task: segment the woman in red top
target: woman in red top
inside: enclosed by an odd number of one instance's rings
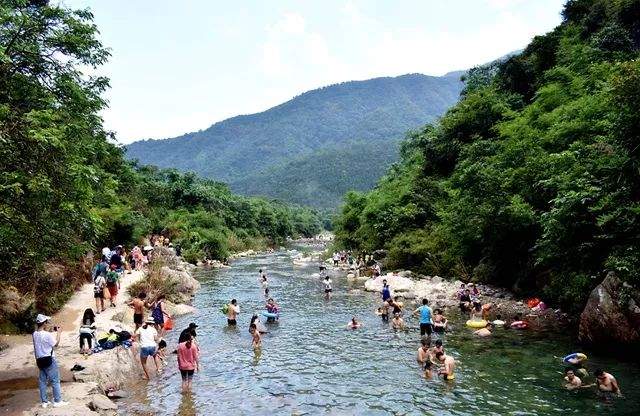
[[[177,351],[178,364],[182,379],[182,391],[185,392],[191,390],[192,379],[195,371],[199,371],[199,366],[198,362],[199,354],[198,347],[192,341],[191,335],[190,334],[185,342],[178,344]]]

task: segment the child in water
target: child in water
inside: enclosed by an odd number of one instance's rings
[[[394,318],[392,320],[392,328],[395,330],[403,330],[405,327],[404,321],[399,313],[395,313],[397,314],[394,314]]]
[[[166,341],[162,339],[158,343],[158,347],[156,355],[163,365],[166,365],[166,349],[167,345]]]
[[[250,326],[249,331],[252,336],[252,345],[254,349],[258,349],[261,348],[261,338],[260,333],[257,329],[256,324],[252,323]]]
[[[357,321],[355,315],[347,325],[347,328],[350,329],[357,329],[361,327],[362,325],[363,324]]]

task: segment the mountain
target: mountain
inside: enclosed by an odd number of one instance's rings
[[[459,72],[440,77],[412,74],[341,83],[306,92],[282,104],[257,114],[237,116],[214,124],[208,129],[162,140],[146,140],[135,142],[127,146],[127,157],[143,163],[195,172],[201,175],[229,183],[233,190],[244,194],[269,196],[320,207],[336,207],[344,190],[367,190],[397,157],[397,144],[406,131],[433,121],[458,101],[459,94],[463,86]]]

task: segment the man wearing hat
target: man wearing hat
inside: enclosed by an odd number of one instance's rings
[[[50,381],[53,392],[53,407],[60,407],[69,403],[62,401],[61,395],[60,378],[58,366],[54,356],[54,348],[60,343],[60,333],[57,327],[53,327],[54,334],[49,331],[51,317],[39,313],[36,318],[37,329],[33,334],[34,351],[37,365],[39,369],[39,377],[38,381],[41,403],[43,408],[47,408],[51,404],[48,400],[47,386]]]
[[[193,322],[189,324],[188,328],[182,331],[179,337],[178,343],[186,342],[186,341],[190,339],[195,340],[196,335],[196,331],[195,330],[198,326],[197,324]]]

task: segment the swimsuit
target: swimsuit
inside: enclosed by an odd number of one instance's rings
[[[227,319],[228,325],[233,326],[235,326],[237,323],[235,319]]]

